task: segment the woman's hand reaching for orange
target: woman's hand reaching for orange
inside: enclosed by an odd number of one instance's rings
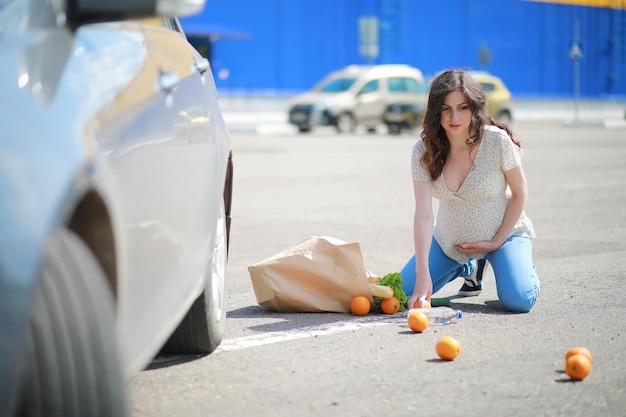
[[[413,308],[416,302],[421,301],[419,305],[423,307],[424,300],[430,302],[432,294],[432,282],[430,276],[420,279],[419,277],[416,281],[413,292],[407,303],[407,307],[410,309]]]

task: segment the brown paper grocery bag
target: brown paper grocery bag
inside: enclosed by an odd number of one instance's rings
[[[258,304],[273,310],[284,312],[349,312],[351,299],[358,295],[364,295],[373,301],[359,244],[355,242],[349,243],[327,236],[315,236],[306,239],[279,253],[254,265],[248,267]]]

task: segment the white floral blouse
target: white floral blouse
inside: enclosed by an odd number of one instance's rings
[[[434,228],[434,237],[446,255],[460,263],[465,263],[473,258],[482,258],[485,254],[471,256],[455,249],[454,245],[466,243],[491,240],[500,228],[507,208],[510,192],[503,173],[521,164],[523,151],[514,144],[504,130],[491,125],[485,127],[483,137],[479,144],[472,168],[457,192],[451,192],[445,182],[443,174],[433,182],[433,197],[439,199],[439,207]],[[412,158],[412,178],[417,181],[431,181],[430,175],[427,169],[421,165],[420,161],[425,149],[424,141],[420,138],[413,147]],[[534,238],[535,234],[531,221],[523,211],[512,232]]]

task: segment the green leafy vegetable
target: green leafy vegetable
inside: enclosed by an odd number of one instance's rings
[[[399,272],[389,273],[382,278],[377,284],[387,286],[392,288],[394,293],[394,297],[396,297],[400,303],[400,312],[405,311],[405,306],[408,298],[405,292],[402,287],[402,280],[401,276]],[[380,297],[373,297],[376,306],[379,307],[381,302],[384,299]]]

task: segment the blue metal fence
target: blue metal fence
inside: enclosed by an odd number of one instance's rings
[[[308,89],[327,73],[350,64],[387,63],[404,63],[419,67],[427,77],[449,67],[486,70],[500,76],[516,96],[523,97],[573,98],[575,90],[575,65],[570,55],[578,27],[579,45],[582,52],[580,60],[580,97],[585,98],[626,98],[626,10],[529,2],[521,0],[448,0],[444,2],[420,0],[209,0],[203,14],[181,20],[184,27],[206,27],[205,36],[211,36],[211,59],[218,87],[222,92],[253,94],[291,94]],[[375,17],[378,21],[378,55],[374,58],[360,55],[359,20],[363,17]]]

